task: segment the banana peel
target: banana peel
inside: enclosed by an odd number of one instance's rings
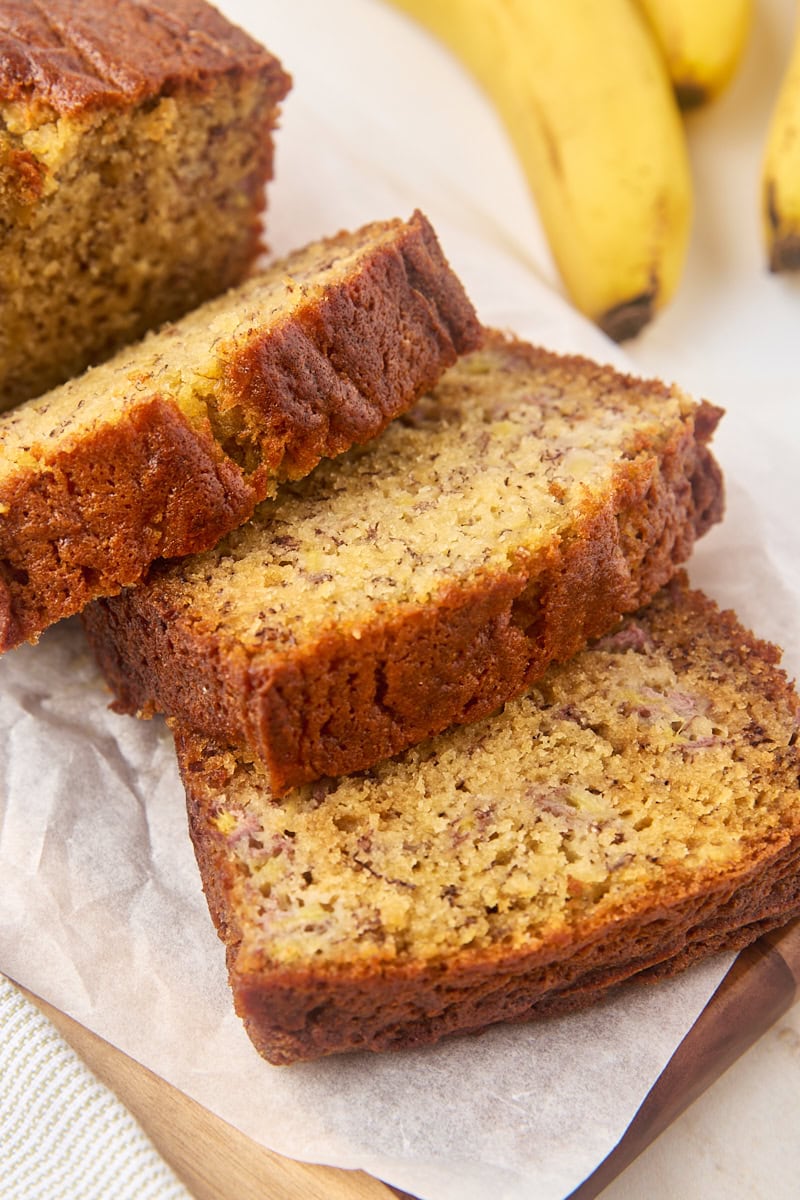
[[[706,103],[720,94],[732,79],[743,55],[752,22],[753,0],[639,0],[663,53],[681,108],[688,109]]]
[[[673,295],[683,270],[691,223],[692,189],[685,135],[675,96],[659,49],[635,0],[414,0],[393,0],[396,6],[441,38],[472,72],[495,105],[516,150],[530,186],[562,280],[575,305],[617,341],[635,336]]]

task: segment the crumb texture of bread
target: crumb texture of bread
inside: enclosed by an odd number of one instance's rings
[[[242,280],[260,251],[264,188],[273,175],[273,133],[290,81],[277,59],[202,0],[176,0],[168,6],[131,0],[0,0],[0,410],[40,394]]]
[[[37,637],[53,621],[78,611],[90,600],[136,584],[156,557],[186,555],[206,548],[251,515],[257,503],[274,492],[279,480],[303,477],[319,462],[372,438],[420,397],[462,353],[479,345],[482,329],[426,218],[418,212],[408,221],[383,221],[312,243],[66,384],[0,415],[0,650]]]
[[[362,770],[449,726],[486,716],[543,674],[550,662],[562,661],[655,595],[688,556],[697,536],[722,514],[720,473],[706,445],[720,412],[657,383],[632,379],[582,359],[559,357],[489,332],[485,347],[460,359],[435,389],[373,442],[281,489],[249,521],[206,555],[155,567],[144,587],[91,607],[85,625],[120,709],[147,714],[159,710],[232,745],[247,746],[267,764],[274,793],[320,777]]]
[[[260,762],[180,725],[174,729],[195,847],[210,911],[225,944],[237,1008],[260,1052],[277,1064],[355,1049],[382,1050],[423,1044],[503,1020],[521,1020],[590,1003],[623,979],[658,979],[722,947],[739,947],[800,912],[800,705],[778,664],[779,654],[678,578],[651,603],[564,665],[552,667],[538,685],[489,719],[441,735],[364,774],[306,785],[277,801]]]

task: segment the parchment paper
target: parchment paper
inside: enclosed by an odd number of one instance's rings
[[[23,647],[0,660],[0,969],[42,995],[259,1141],[292,1157],[365,1169],[428,1200],[557,1200],[578,1184],[609,1151],[728,967],[721,957],[656,988],[632,989],[587,1013],[524,1027],[502,1028],[426,1050],[385,1056],[355,1055],[292,1068],[271,1068],[256,1055],[233,1012],[220,944],[211,927],[191,850],[171,740],[163,724],[113,716],[75,620],[49,631],[37,647]],[[626,361],[620,351],[574,314],[560,296],[524,183],[492,113],[457,66],[418,30],[375,0],[230,2],[220,5],[275,50],[295,77],[278,141],[277,182],[270,191],[270,240],[276,253],[343,226],[424,208],[486,322],[508,328],[557,349],[582,351],[619,364]],[[730,409],[717,443],[729,480],[729,516],[700,545],[691,566],[692,581],[737,610],[757,631],[784,645],[792,672],[800,662],[800,582],[794,521],[800,422],[788,396],[797,374],[786,353],[753,404],[753,389],[765,376],[752,327],[729,352],[712,358],[730,394],[710,396]],[[643,364],[671,354],[705,388],[702,356],[691,357],[704,336],[702,318],[675,306],[678,336],[643,339],[633,350]],[[773,296],[757,288],[733,313],[743,329]],[[784,335],[798,322],[798,294],[781,286]]]

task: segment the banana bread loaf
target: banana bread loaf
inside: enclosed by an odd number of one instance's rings
[[[499,1022],[584,1006],[627,977],[646,980],[672,973],[721,948],[737,948],[800,913],[800,706],[777,663],[779,655],[703,597],[674,582],[652,605],[561,667],[552,667],[537,687],[490,719],[440,736],[361,776],[313,783],[275,801],[264,766],[244,752],[232,752],[181,725],[175,731],[196,853],[211,914],[225,943],[236,1006],[258,1051],[278,1064],[353,1049],[383,1050],[422,1044]]]
[[[326,465],[259,508],[254,520],[201,557],[155,567],[144,587],[91,607],[85,626],[120,709],[149,715],[159,709],[229,744],[249,746],[265,762],[274,794],[315,778],[361,770],[451,725],[486,716],[544,672],[549,662],[563,660],[656,594],[721,510],[721,478],[705,444],[720,413],[656,382],[642,382],[581,359],[560,357],[491,334],[486,349],[460,359],[435,390],[370,446]]]
[[[459,352],[477,346],[481,332],[475,314],[425,218],[417,212],[410,222],[382,222],[311,245],[58,389],[0,415],[0,650],[37,637],[48,624],[79,609],[92,598],[135,584],[155,557],[185,554],[210,547],[226,532],[249,518],[257,502],[274,491],[277,479],[297,479],[319,462],[373,436],[435,382]]]
[[[0,409],[46,391],[167,320],[175,318],[241,280],[258,252],[265,183],[271,178],[277,107],[291,85],[278,60],[202,0],[172,0],[168,6],[141,0],[0,0]]]

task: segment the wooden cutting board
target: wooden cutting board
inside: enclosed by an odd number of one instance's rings
[[[302,1200],[394,1200],[407,1194],[383,1184],[366,1173],[300,1163],[265,1149],[128,1056],[40,998],[21,988],[50,1020],[97,1077],[119,1097],[196,1200]]]
[[[405,1193],[361,1172],[298,1163],[266,1150],[138,1063],[30,992],[25,993],[51,1020],[97,1077],[116,1093],[196,1200],[311,1200],[414,1200]],[[643,1103],[624,1138],[597,1170],[568,1200],[592,1200],[695,1099],[787,1010],[800,993],[800,920],[767,935],[742,952]]]

